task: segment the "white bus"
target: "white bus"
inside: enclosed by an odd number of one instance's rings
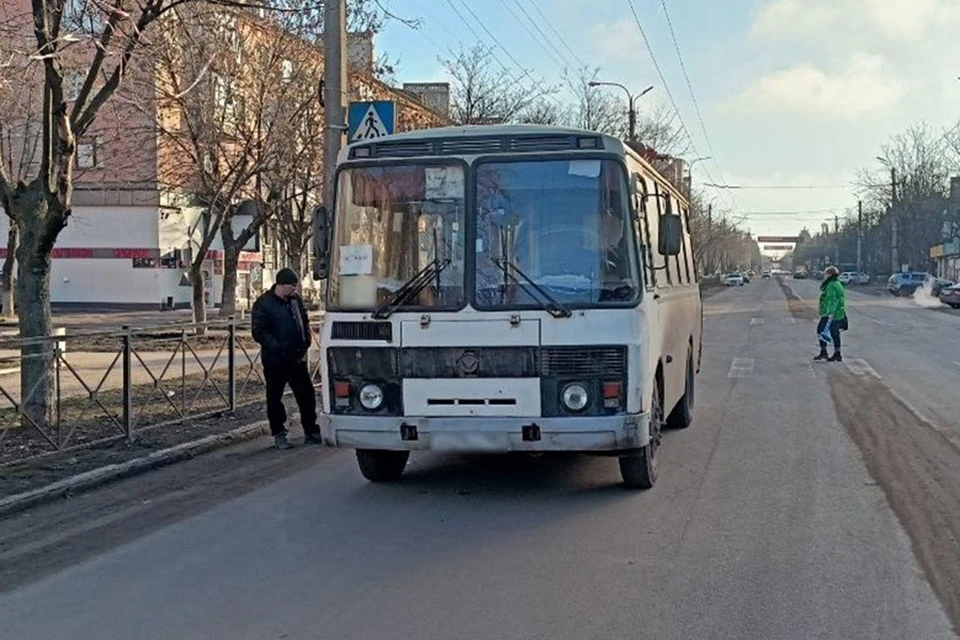
[[[618,456],[625,485],[645,489],[655,484],[663,427],[686,428],[693,419],[695,376],[700,367],[702,311],[689,230],[689,209],[686,199],[623,141],[591,132],[543,126],[475,126],[423,130],[352,144],[338,158],[334,207],[315,212],[315,279],[328,279],[322,346],[322,433],[328,445],[355,449],[361,473],[372,482],[395,481],[402,475],[411,451],[498,452],[587,452]]]

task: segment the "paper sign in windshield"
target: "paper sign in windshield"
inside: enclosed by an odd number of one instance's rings
[[[339,270],[341,275],[370,275],[373,271],[373,249],[372,245],[350,245],[350,246],[340,246]]]

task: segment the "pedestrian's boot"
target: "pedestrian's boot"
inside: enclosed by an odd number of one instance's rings
[[[293,446],[288,440],[286,434],[282,434],[274,436],[275,447],[280,450],[287,450],[293,448]]]
[[[817,356],[812,359],[815,361],[825,361],[829,359],[829,356],[827,351],[824,347]]]
[[[838,350],[827,360],[830,362],[841,362],[843,361],[842,356],[840,350]]]

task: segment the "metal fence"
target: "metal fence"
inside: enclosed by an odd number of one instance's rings
[[[126,328],[120,331],[69,334],[29,340],[12,339],[0,340],[0,464],[127,439],[149,429],[188,423],[204,423],[228,414],[234,414],[263,401],[265,390],[259,348],[250,336],[249,324],[230,319],[205,323]],[[22,390],[20,368],[39,361],[51,391],[45,412],[36,412],[37,401],[42,401],[44,383]],[[315,350],[319,342],[319,324],[311,323],[315,343],[309,361],[315,384],[319,383],[319,359]]]

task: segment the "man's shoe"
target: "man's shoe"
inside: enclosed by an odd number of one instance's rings
[[[827,352],[826,351],[822,351],[822,352],[812,359],[815,361],[823,361],[828,360],[829,357]]]
[[[830,362],[841,362],[843,361],[842,356],[840,352],[837,352],[827,360]]]
[[[285,450],[292,449],[293,445],[289,442],[285,434],[281,434],[274,437],[275,447],[280,450]]]
[[[312,433],[306,435],[304,439],[304,443],[308,445],[318,445],[323,446],[324,442],[321,435],[317,433]]]

